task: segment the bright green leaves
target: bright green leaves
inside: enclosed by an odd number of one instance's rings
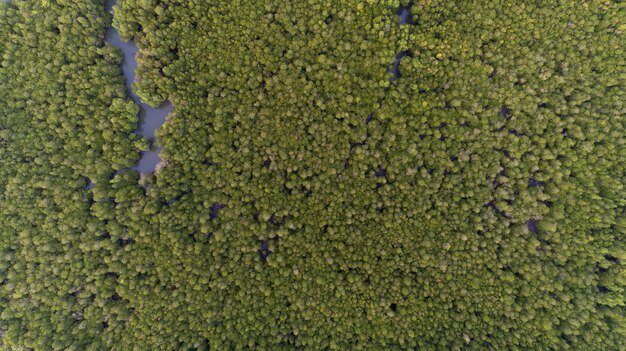
[[[3,203],[0,267],[1,289],[9,300],[0,301],[0,326],[10,347],[101,349],[294,349],[620,349],[626,336],[625,299],[624,136],[624,62],[620,26],[625,17],[623,5],[613,2],[558,3],[510,1],[194,1],[119,0],[114,23],[124,38],[136,40],[139,50],[136,92],[151,106],[171,99],[177,110],[160,131],[164,162],[157,174],[139,177],[128,168],[148,142],[132,133],[137,124],[137,107],[125,98],[118,51],[100,41],[106,17],[99,3],[55,1],[1,6],[0,33],[9,39],[1,42],[0,96],[8,111],[0,117],[0,197]],[[398,25],[397,6],[409,6],[415,25]],[[394,60],[401,51],[400,78],[389,81]]]
[[[137,123],[139,108],[134,102],[130,100],[118,99],[114,99],[109,109],[111,112],[113,117],[109,119],[113,128],[123,130],[132,130],[137,127]]]
[[[130,314],[124,301],[113,298],[116,287],[113,270],[122,267],[112,257],[121,246],[111,236],[130,239],[119,219],[121,204],[112,202],[112,195],[121,201],[135,201],[143,195],[133,180],[127,193],[114,193],[109,182],[112,173],[135,163],[142,140],[132,134],[137,125],[137,107],[125,98],[125,90],[119,67],[122,57],[118,51],[102,42],[108,16],[104,12],[103,1],[11,1],[0,4],[0,29],[2,60],[0,71],[0,100],[4,110],[0,118],[0,157],[3,166],[0,172],[0,198],[4,204],[0,216],[0,252],[3,282],[0,321],[4,347],[11,349],[111,349],[121,338],[120,331]]]

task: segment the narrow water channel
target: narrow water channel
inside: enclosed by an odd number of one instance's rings
[[[411,1],[405,6],[401,6],[396,10],[395,14],[399,17],[398,22],[398,26],[407,25],[413,25],[414,23],[410,10],[412,5],[413,5],[413,1]],[[391,70],[390,82],[394,81],[401,77],[401,73],[399,68],[402,58],[408,56],[413,58],[413,53],[407,50],[399,52],[394,60]],[[365,119],[366,124],[370,123],[374,118],[374,114],[370,113]]]
[[[126,42],[121,39],[116,29],[111,26],[107,30],[105,36],[105,42],[117,47],[122,51],[124,59],[121,67],[125,80],[127,91],[132,100],[140,107],[139,118],[139,127],[135,132],[136,134],[147,137],[150,142],[151,149],[142,153],[139,161],[132,168],[141,173],[151,173],[155,171],[157,165],[161,160],[159,156],[161,147],[156,145],[155,131],[164,123],[169,113],[173,112],[173,108],[172,103],[168,102],[158,108],[154,108],[142,102],[140,98],[132,91],[132,85],[135,80],[135,71],[137,67],[136,56],[138,49],[134,42]],[[411,2],[408,6],[401,6],[396,13],[399,17],[399,25],[409,24],[413,24],[410,13]],[[403,56],[410,56],[410,52],[400,52],[395,59],[392,69],[392,76],[389,80],[394,81],[400,77],[399,65]],[[105,11],[112,14],[112,9],[118,0],[106,0],[105,5]],[[371,114],[366,119],[367,124],[372,118]]]
[[[408,5],[399,7],[396,13],[400,17],[399,24],[399,25],[408,24],[414,24],[410,10],[413,4],[412,0]]]
[[[399,20],[398,25],[412,25],[414,24],[410,10],[413,3],[411,2],[406,6],[400,6],[397,11],[395,15],[399,16]],[[392,76],[389,80],[392,82],[397,79],[400,78],[401,74],[399,67],[401,59],[406,56],[410,56],[413,54],[409,51],[402,51],[397,55],[393,65],[392,72]]]
[[[132,91],[132,84],[135,80],[135,71],[137,67],[136,56],[138,49],[134,42],[126,42],[121,39],[116,29],[111,26],[107,30],[105,34],[105,42],[117,47],[122,51],[124,59],[122,66],[122,71],[125,78],[125,83],[129,97],[140,107],[139,118],[139,125],[135,133],[145,137],[150,141],[151,149],[148,151],[142,152],[140,160],[132,168],[141,173],[150,173],[154,171],[160,160],[159,153],[162,148],[156,145],[155,132],[165,122],[167,115],[173,111],[173,105],[168,102],[158,108],[154,108],[142,102],[140,98]],[[105,3],[105,9],[108,13],[112,13],[112,8],[118,0],[107,0]]]

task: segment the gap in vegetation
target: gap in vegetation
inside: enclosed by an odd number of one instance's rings
[[[406,25],[414,25],[414,23],[411,12],[411,8],[413,4],[413,1],[411,1],[405,6],[400,5],[396,13],[399,17],[399,26]],[[398,53],[394,62],[392,70],[392,76],[390,79],[390,83],[401,77],[399,67],[401,59],[406,56],[413,57],[413,53],[409,50]]]
[[[152,107],[142,102],[140,97],[133,92],[132,85],[135,80],[135,74],[137,66],[136,56],[139,49],[133,41],[126,42],[121,39],[116,29],[111,25],[107,30],[105,36],[105,41],[121,50],[124,58],[121,68],[125,79],[125,83],[129,96],[139,107],[139,127],[135,133],[145,137],[149,140],[150,149],[141,153],[141,158],[132,169],[140,173],[152,173],[159,167],[159,163],[162,161],[159,156],[161,149],[156,143],[155,131],[165,123],[167,117],[174,109],[173,105],[168,101],[157,108]],[[118,0],[107,0],[105,4],[105,9],[107,13],[112,13],[112,9]]]

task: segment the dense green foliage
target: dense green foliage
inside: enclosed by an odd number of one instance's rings
[[[2,211],[0,215],[0,323],[5,346],[18,351],[25,346],[41,350],[59,349],[96,350],[109,348],[119,339],[129,315],[128,302],[116,298],[115,260],[128,260],[117,241],[127,235],[121,226],[109,213],[127,199],[142,196],[133,173],[122,173],[113,178],[113,171],[131,166],[137,158],[137,147],[144,148],[144,142],[131,132],[136,128],[137,107],[127,100],[120,69],[121,53],[102,42],[104,31],[110,20],[105,14],[103,3],[87,1],[77,4],[72,1],[15,1],[9,4],[0,3],[0,104],[2,111],[0,115],[0,199]],[[123,184],[130,186],[121,196],[115,193]],[[96,184],[91,190],[87,189],[89,181]]]
[[[623,350],[626,338],[626,218],[625,49],[626,9],[620,1],[413,1],[411,24],[398,25],[397,7],[409,1],[285,1],[119,0],[113,21],[123,37],[135,40],[140,48],[137,93],[153,106],[170,99],[177,110],[158,133],[166,165],[154,175],[138,177],[134,171],[114,172],[129,167],[146,143],[135,135],[137,107],[126,100],[117,51],[101,41],[107,21],[101,2],[17,1],[0,7],[0,97],[4,112],[0,117],[1,273],[0,325],[6,345],[48,349],[328,349],[542,349]],[[390,81],[392,63],[401,51],[400,78]],[[87,190],[84,176],[96,183]]]

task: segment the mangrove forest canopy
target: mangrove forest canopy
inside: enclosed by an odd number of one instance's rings
[[[9,350],[626,350],[626,4],[619,0],[118,0],[109,14],[103,0],[12,0],[0,2],[0,343]],[[157,133],[161,161],[154,173],[139,173],[132,168],[153,143],[138,133],[140,110],[124,84],[121,51],[104,39],[110,25],[139,48],[133,92],[153,107],[169,102],[174,109]]]

